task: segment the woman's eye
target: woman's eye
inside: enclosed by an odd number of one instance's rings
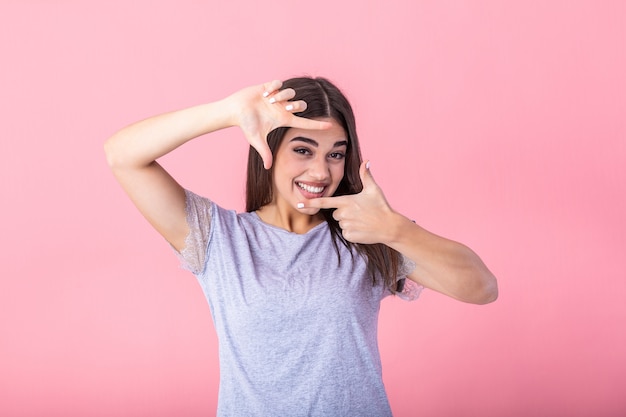
[[[345,154],[344,154],[340,152],[333,152],[335,153],[331,153],[330,156],[333,159],[341,159],[345,158]]]
[[[304,148],[297,148],[293,150],[295,151],[294,152],[304,155],[306,155],[310,154],[310,151],[308,149]]]

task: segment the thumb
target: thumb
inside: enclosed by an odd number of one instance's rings
[[[364,190],[371,187],[377,185],[371,173],[370,168],[370,162],[368,159],[361,164],[359,172],[363,187],[363,191]]]
[[[271,150],[267,147],[265,148],[264,148],[259,152],[263,161],[264,167],[267,171],[270,169],[273,163],[273,156]]]
[[[251,143],[261,158],[263,162],[264,168],[267,170],[271,168],[273,161],[273,156],[271,151],[265,140],[259,135],[258,136],[255,142]]]

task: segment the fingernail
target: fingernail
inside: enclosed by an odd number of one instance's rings
[[[298,209],[300,209],[304,208],[304,203],[298,203],[297,206]]]
[[[272,104],[276,102],[276,99],[273,97],[269,99],[269,103]]]
[[[263,96],[264,98],[269,96],[270,93],[267,91],[266,90],[263,94]]]
[[[370,162],[369,160],[366,164],[366,169],[369,170],[370,168]]]
[[[290,111],[294,109],[294,106],[290,104],[291,105],[288,105],[284,108],[288,111]]]

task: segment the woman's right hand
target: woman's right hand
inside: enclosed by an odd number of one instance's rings
[[[290,88],[281,90],[282,82],[277,79],[267,83],[242,89],[227,98],[233,106],[234,123],[240,127],[251,146],[258,152],[263,161],[265,169],[269,169],[272,165],[273,159],[271,151],[267,143],[267,135],[273,130],[279,127],[290,127],[314,130],[321,130],[329,128],[331,123],[299,117],[293,114],[306,110],[307,104],[304,100],[291,101],[295,96],[295,91]]]

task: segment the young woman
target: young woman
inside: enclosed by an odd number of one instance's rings
[[[386,416],[391,414],[383,384],[377,341],[377,320],[381,298],[393,293],[414,299],[424,286],[465,302],[484,304],[497,299],[496,280],[477,255],[466,246],[434,235],[392,209],[374,180],[367,163],[362,163],[352,108],[340,90],[324,78],[297,78],[245,88],[222,100],[150,118],[120,130],[105,145],[107,159],[117,179],[149,223],[177,250],[184,266],[196,275],[209,303],[219,340],[221,372],[218,415],[299,416]],[[226,210],[209,200],[184,189],[155,160],[198,136],[232,126],[239,126],[250,144],[245,214]]]

